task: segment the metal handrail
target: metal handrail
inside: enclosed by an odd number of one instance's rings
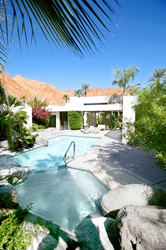
[[[66,151],[65,155],[64,155],[63,159],[66,165],[67,155],[67,154],[69,150],[73,143],[73,157],[72,157],[74,160],[75,156],[75,141],[72,141],[69,146],[67,150]]]

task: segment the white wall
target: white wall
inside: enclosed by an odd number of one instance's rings
[[[52,112],[56,112],[60,111],[62,112],[75,111],[82,111],[86,112],[91,111],[120,111],[118,110],[122,111],[122,104],[113,104],[97,105],[84,105],[76,102],[74,103],[66,103],[69,105],[63,106],[56,106],[50,105],[47,107],[52,109],[50,111],[52,115],[54,113]]]
[[[108,101],[110,97],[106,96],[101,96],[97,97],[70,97],[70,102],[65,104],[64,106],[59,106],[49,105],[48,108],[51,109],[50,111],[52,115],[56,114],[56,128],[60,130],[60,111],[63,112],[67,112],[71,110],[80,111],[84,111],[84,126],[85,126],[87,118],[86,117],[86,112],[91,111],[112,111],[110,112],[117,111],[122,111],[123,113],[123,123],[130,122],[128,121],[134,122],[135,120],[135,112],[132,107],[137,101],[137,97],[135,96],[124,96],[123,99],[123,104],[107,104]],[[122,140],[123,143],[127,143],[127,141],[123,135]],[[83,105],[87,103],[88,104],[97,103],[100,105]],[[126,128],[121,131],[126,134]],[[102,104],[105,103],[105,105]]]
[[[136,104],[137,101],[137,97],[135,96],[124,96],[123,99],[123,122],[124,124],[128,122],[130,122],[134,123],[135,121],[135,112],[133,108],[133,105]],[[122,136],[122,142],[126,144],[127,142],[127,138],[124,137],[126,136]],[[126,134],[127,133],[127,129],[125,128],[123,129],[122,130],[122,134]]]
[[[117,103],[113,104],[108,104],[108,102],[110,98],[110,96],[94,96],[92,97],[70,97],[70,102],[64,104],[66,105],[62,106],[58,106],[50,105],[49,104],[48,109],[50,109],[51,114],[53,112],[62,111],[60,112],[75,111],[97,111],[118,111],[118,110],[122,111],[122,104]],[[117,101],[119,101],[119,100],[117,97]],[[91,105],[86,105],[86,104],[90,104]],[[99,105],[96,105],[97,104]]]

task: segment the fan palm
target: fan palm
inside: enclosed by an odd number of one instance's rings
[[[22,102],[21,100],[16,100],[18,99],[11,95],[10,95],[5,88],[1,82],[0,85],[0,119],[3,126],[5,126],[7,139],[8,143],[9,150],[11,147],[12,149],[12,133],[13,123],[14,121],[12,109],[15,107],[19,106]]]
[[[9,94],[3,83],[1,82],[1,78],[0,80],[0,111],[3,112],[9,110],[7,111],[11,111],[12,109],[12,107],[14,107],[18,106],[22,104],[22,102],[21,97],[19,100],[15,97]],[[1,77],[2,71],[0,71],[0,77]]]
[[[22,40],[23,34],[28,47],[29,42],[28,37],[30,37],[30,41],[35,40],[34,23],[38,25],[48,41],[60,46],[67,47],[70,51],[82,54],[86,51],[91,53],[97,47],[93,39],[97,39],[101,44],[104,37],[103,33],[101,31],[101,26],[105,29],[110,32],[109,25],[104,18],[105,17],[113,24],[115,24],[110,16],[113,14],[118,17],[108,0],[101,0],[99,4],[98,1],[94,0],[89,1],[85,0],[81,1],[75,0],[48,0],[50,1],[43,0],[37,1],[39,0],[0,0],[0,30],[1,42],[5,42],[0,45],[4,57],[6,52],[5,46],[10,44],[13,36],[15,26],[16,26],[17,33],[20,46]],[[118,0],[113,1],[119,6]],[[103,18],[100,18],[101,14]],[[10,19],[9,16],[9,11],[10,13]]]
[[[127,70],[120,70],[116,68],[114,70],[114,74],[117,80],[115,80],[111,83],[114,85],[117,85],[123,89],[123,94],[121,95],[125,95],[125,90],[129,88],[129,85],[128,85],[130,81],[134,80],[134,79],[139,72],[139,71],[136,67],[132,67]]]

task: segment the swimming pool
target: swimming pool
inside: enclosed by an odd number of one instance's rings
[[[99,138],[86,137],[64,136],[59,136],[48,140],[48,146],[46,147],[40,147],[14,156],[14,159],[22,166],[29,166],[31,171],[38,171],[45,170],[49,168],[54,168],[62,166],[64,166],[64,163],[63,158],[66,151],[71,141],[75,141],[75,145],[76,145],[75,149],[76,151],[75,152],[76,156],[81,155],[83,155],[88,149],[94,145],[94,144]],[[73,150],[71,148],[68,154],[68,156],[72,155]]]
[[[26,181],[20,184],[15,186],[18,196],[18,200],[21,206],[25,206],[33,202],[34,208],[31,212],[36,215],[48,220],[69,230],[74,229],[80,222],[83,219],[90,213],[96,213],[101,214],[100,210],[99,201],[102,195],[103,195],[108,191],[93,175],[88,172],[64,167],[63,157],[67,147],[73,139],[76,143],[76,155],[82,154],[96,142],[97,138],[67,137],[62,137],[49,140],[49,146],[47,147],[41,147],[13,157],[21,166],[31,164],[31,173]],[[46,150],[50,146],[50,152]],[[54,155],[56,151],[58,155]],[[47,157],[48,152],[50,153]]]
[[[104,195],[108,190],[88,172],[72,169],[67,169],[62,167],[61,169],[43,172],[33,173],[29,175],[28,179],[24,182],[14,187],[16,188],[20,205],[25,206],[33,202],[34,208],[31,212],[36,215],[48,220],[50,220],[56,224],[61,226],[69,230],[74,229],[88,214],[92,213],[96,213],[101,214],[99,205],[99,201],[102,195]]]

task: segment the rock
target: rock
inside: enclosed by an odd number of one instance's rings
[[[129,212],[134,213],[139,216],[142,217],[144,217],[152,220],[156,220],[161,222],[166,223],[166,209],[162,208],[164,207],[152,206],[135,206],[129,205],[127,206],[126,206],[120,210],[117,216],[117,219],[121,217],[124,213]]]
[[[37,136],[35,142],[35,143],[39,145],[48,146],[48,142],[47,139],[43,138],[39,136]]]
[[[17,193],[14,187],[6,181],[0,181],[0,209],[10,209],[17,208],[18,206]]]
[[[67,248],[63,246],[61,242],[59,242],[54,238],[50,235],[44,233],[40,233],[33,241],[27,249],[28,250],[55,250],[53,249],[60,250],[64,250]]]
[[[13,167],[17,166],[15,167],[20,166],[14,159],[4,159],[6,160],[1,160],[0,163],[0,167],[7,167],[9,164],[12,168]]]
[[[6,180],[11,184],[15,184],[21,182],[26,179],[27,179],[29,172],[29,167],[22,167],[13,159],[5,159],[1,161],[0,162],[0,180]]]
[[[119,229],[119,233],[120,239],[121,249],[126,250],[166,250],[166,209],[160,209],[156,207],[148,207],[127,206],[119,211],[117,218],[117,226]]]
[[[103,217],[96,214],[93,214],[88,216],[72,231],[75,235],[74,239],[72,236],[72,238],[80,248],[86,250],[84,249],[93,250],[95,249],[100,250],[104,250],[103,249],[107,250],[120,249],[116,246],[119,244],[117,240],[117,237],[115,227],[115,221],[112,219]],[[71,249],[75,249],[75,248],[71,246],[70,245]]]
[[[130,185],[126,185],[120,186],[112,190],[111,190],[101,197],[100,204],[103,215],[105,215],[112,211],[120,209],[125,206],[128,205],[134,205],[143,206],[147,206],[149,201],[153,195],[154,191],[155,190],[151,187],[147,185],[143,184],[128,184]]]

